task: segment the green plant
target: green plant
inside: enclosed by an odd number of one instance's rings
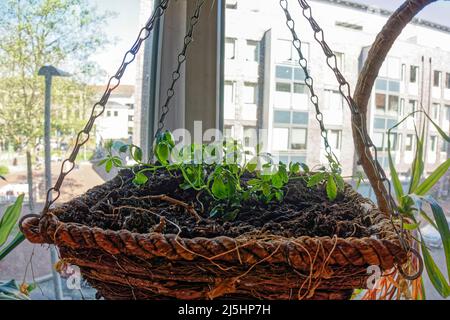
[[[17,222],[21,213],[24,196],[22,193],[12,205],[8,206],[0,221],[0,262],[13,250],[21,243],[25,240],[24,235],[17,229]],[[20,286],[13,280],[5,282],[0,282],[0,300],[29,300],[28,293],[34,289],[34,284],[30,285],[24,283]]]
[[[133,183],[138,186],[145,185],[148,181],[148,174],[152,174],[160,170],[165,170],[170,174],[177,172],[181,173],[183,180],[180,187],[185,190],[190,189],[206,193],[213,201],[213,207],[210,211],[210,216],[231,220],[235,219],[242,201],[251,200],[267,203],[274,201],[282,201],[284,197],[287,183],[292,179],[303,179],[311,188],[324,184],[329,199],[333,201],[344,188],[344,181],[340,173],[340,168],[337,162],[330,161],[330,170],[322,167],[315,173],[311,173],[307,165],[299,163],[275,163],[273,158],[270,154],[262,152],[258,146],[255,154],[244,150],[243,146],[235,140],[226,140],[222,142],[205,145],[191,144],[180,147],[176,146],[173,135],[167,130],[157,137],[154,147],[154,155],[157,161],[155,164],[143,162],[142,150],[137,146],[132,144],[128,145],[121,142],[108,142],[105,147],[108,155],[97,164],[105,166],[105,170],[109,172],[113,167],[122,168],[133,168],[134,176]],[[137,164],[137,170],[131,166],[124,165],[122,159],[119,155],[127,152]]]
[[[419,110],[408,115],[393,127],[388,130],[388,157],[391,176],[391,182],[394,190],[399,211],[409,222],[404,226],[409,230],[413,231],[424,261],[425,267],[431,282],[442,297],[450,297],[450,284],[435,262],[428,249],[421,234],[419,217],[433,226],[440,234],[443,244],[446,259],[447,275],[450,280],[450,230],[443,209],[430,193],[431,190],[436,184],[446,173],[450,166],[450,159],[446,160],[425,178],[423,177],[424,173],[424,152],[425,132],[424,128],[415,134],[416,145],[415,156],[412,163],[411,176],[407,190],[404,190],[392,157],[392,151],[390,138],[392,131],[405,121],[416,113],[421,112],[425,115],[440,134],[445,141],[450,142],[450,138],[429,116],[426,112]],[[424,206],[428,205],[431,212],[431,216]]]

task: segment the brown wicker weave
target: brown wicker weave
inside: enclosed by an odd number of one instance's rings
[[[59,246],[61,257],[67,262],[79,266],[84,277],[105,299],[204,299],[227,298],[298,299],[348,299],[355,288],[366,288],[367,266],[379,265],[382,270],[388,270],[406,261],[406,254],[402,249],[391,222],[368,201],[347,187],[347,196],[363,206],[373,225],[376,235],[369,238],[306,237],[288,238],[273,237],[232,239],[228,237],[202,238],[180,238],[173,234],[150,233],[146,234],[133,233],[126,230],[112,231],[71,222],[62,222],[58,218],[62,210],[81,198],[75,199],[39,218],[35,217],[25,219],[21,226],[28,240],[34,243],[50,243]]]

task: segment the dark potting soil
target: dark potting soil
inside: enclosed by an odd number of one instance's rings
[[[233,237],[274,235],[286,237],[313,236],[365,237],[375,232],[371,229],[372,221],[352,192],[341,193],[334,202],[328,200],[324,186],[307,188],[303,179],[292,180],[287,184],[283,201],[266,204],[253,201],[242,202],[236,220],[226,221],[220,218],[209,218],[209,212],[213,205],[212,200],[206,193],[199,193],[194,190],[184,190],[179,187],[183,180],[182,176],[174,172],[170,175],[164,170],[148,176],[150,180],[143,186],[137,187],[132,183],[133,175],[131,170],[122,170],[116,178],[102,185],[89,190],[86,194],[63,205],[59,219],[65,222],[74,222],[105,229],[116,230],[126,229],[133,232],[143,233],[156,232],[179,234],[186,238],[225,236]],[[169,196],[171,201],[158,197],[162,195]],[[199,222],[195,217],[195,213],[202,217]],[[182,201],[177,203],[172,200]]]

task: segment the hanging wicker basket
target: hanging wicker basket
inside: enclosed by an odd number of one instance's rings
[[[85,208],[75,216],[84,216],[96,203],[105,202],[112,203],[114,199],[108,201],[111,191],[121,184],[123,178],[119,177],[90,190],[86,194],[50,211],[40,218],[30,217],[22,221],[22,228],[28,240],[34,243],[46,243],[58,246],[62,258],[65,262],[79,266],[83,276],[105,299],[200,299],[231,298],[247,299],[349,299],[355,288],[367,288],[368,267],[372,265],[379,266],[381,272],[405,263],[407,256],[400,243],[391,221],[368,200],[362,197],[346,185],[344,202],[353,202],[356,209],[360,208],[363,220],[370,224],[370,236],[362,238],[316,237],[302,236],[289,238],[267,234],[253,236],[249,235],[235,237],[219,236],[210,238],[202,237],[180,237],[173,233],[152,232],[144,234],[123,230],[111,231],[73,221],[66,213],[74,208]],[[150,194],[159,190],[149,185]]]

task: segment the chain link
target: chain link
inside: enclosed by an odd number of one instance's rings
[[[403,216],[399,214],[397,205],[392,196],[391,185],[382,167],[378,161],[378,152],[368,133],[366,119],[364,114],[360,113],[358,108],[351,94],[350,86],[339,69],[336,56],[325,40],[324,33],[322,29],[312,15],[312,10],[306,0],[297,0],[302,10],[303,15],[309,23],[314,33],[314,37],[321,47],[326,57],[326,62],[328,66],[334,73],[339,85],[339,92],[346,101],[349,106],[353,119],[359,118],[361,128],[354,125],[356,121],[352,121],[353,126],[359,134],[365,146],[364,151],[366,157],[370,162],[378,178],[377,184],[380,190],[387,190],[387,195],[384,191],[382,195],[389,208],[391,214],[390,218],[402,246],[406,251],[410,251],[409,243],[405,239],[405,231],[403,225]],[[286,16],[287,21],[286,23],[293,36],[293,42],[295,49],[300,48],[300,42],[294,28],[295,25],[289,12],[287,0],[280,0],[280,4]],[[299,51],[300,57],[299,63],[303,68],[306,64],[306,60]],[[401,230],[398,229],[393,220],[394,218],[398,218],[401,223]],[[319,105],[315,104],[317,114],[322,114],[317,110]],[[384,188],[380,188],[383,184]]]
[[[45,206],[41,214],[45,215],[61,194],[60,190],[65,178],[75,167],[75,162],[81,147],[86,144],[90,137],[90,133],[94,125],[96,119],[103,114],[106,105],[112,92],[120,85],[120,81],[126,70],[128,65],[134,61],[139,50],[143,42],[149,37],[151,32],[154,28],[157,21],[162,17],[166,10],[170,0],[161,0],[160,4],[155,9],[152,15],[140,31],[136,40],[131,49],[127,51],[118,70],[109,80],[105,90],[100,100],[93,106],[90,117],[85,126],[77,135],[75,144],[69,157],[62,162],[60,173],[54,186],[47,191]]]
[[[181,76],[181,68],[185,62],[187,57],[187,50],[189,46],[193,40],[193,35],[194,29],[199,20],[201,9],[205,2],[205,0],[197,0],[194,12],[190,18],[189,23],[188,30],[184,38],[183,47],[177,58],[177,65],[176,69],[172,72],[172,81],[170,86],[167,90],[166,99],[164,103],[161,108],[161,115],[158,124],[158,128],[155,134],[155,140],[162,131],[164,127],[164,122],[166,117],[170,110],[169,104],[175,94],[175,86],[178,80]]]

